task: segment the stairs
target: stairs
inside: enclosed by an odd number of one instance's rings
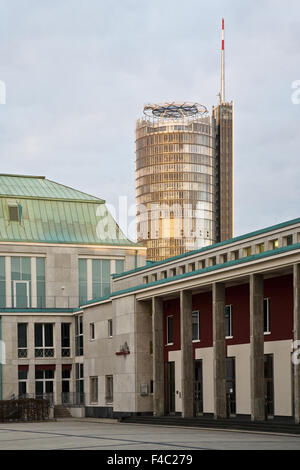
[[[54,408],[54,418],[71,418],[72,416],[69,410],[69,409],[62,405],[55,405]]]
[[[179,426],[204,428],[247,431],[292,434],[300,434],[300,425],[294,424],[292,419],[286,418],[276,418],[261,422],[251,422],[250,417],[236,417],[228,419],[220,419],[216,420],[212,417],[205,417],[183,418],[179,416],[165,416],[161,417],[149,416],[132,416],[130,417],[125,417],[120,419],[121,422],[151,425]]]

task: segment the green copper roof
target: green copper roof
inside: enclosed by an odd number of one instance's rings
[[[33,177],[6,175],[0,175],[0,241],[51,243],[64,243],[139,246],[127,239],[105,206],[104,201],[76,190],[45,179],[44,177]],[[9,205],[18,205],[19,221],[9,221]]]
[[[103,200],[61,184],[48,180],[43,176],[8,175],[4,174],[0,174],[0,195],[5,196],[23,197],[51,199],[76,200],[103,202]]]

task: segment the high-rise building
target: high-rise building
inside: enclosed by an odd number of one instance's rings
[[[224,21],[222,21],[222,52],[220,104],[212,108],[211,116],[205,106],[196,103],[171,103],[149,104],[144,107],[144,116],[136,122],[136,191],[137,213],[137,240],[147,246],[147,258],[156,261],[231,238],[233,234],[233,103],[225,102],[224,89]]]

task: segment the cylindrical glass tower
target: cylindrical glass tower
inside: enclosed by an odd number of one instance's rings
[[[216,185],[215,134],[214,120],[209,116],[205,107],[196,103],[167,103],[155,105],[147,105],[144,109],[144,117],[136,122],[136,189],[138,241],[147,245],[147,256],[149,260],[160,260],[211,244],[216,241],[215,226],[216,210]]]

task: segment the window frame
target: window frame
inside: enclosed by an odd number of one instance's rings
[[[271,329],[270,312],[270,297],[266,297],[265,299],[264,297],[264,335],[268,335],[271,334]],[[267,330],[265,330],[265,305],[267,305]]]
[[[192,342],[199,342],[200,340],[200,314],[199,310],[195,310],[197,311],[192,311]],[[198,338],[193,338],[193,317],[196,313],[197,317],[198,333]]]
[[[174,345],[174,315],[167,315],[166,322],[167,344],[167,346]],[[172,338],[170,338],[169,332],[170,334],[169,325],[169,319],[172,319]],[[169,341],[169,339],[172,339],[172,341]]]

